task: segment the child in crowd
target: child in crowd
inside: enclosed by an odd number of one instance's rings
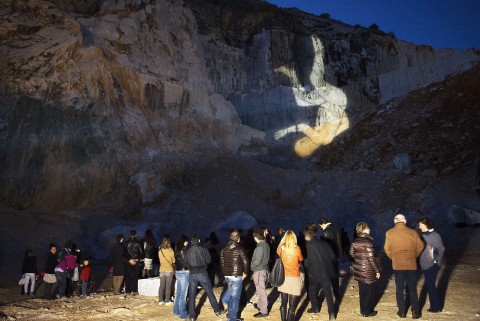
[[[87,296],[88,295],[87,291],[91,273],[92,269],[89,265],[89,260],[84,258],[82,266],[81,264],[82,269],[80,274],[80,278],[82,291],[81,299]]]

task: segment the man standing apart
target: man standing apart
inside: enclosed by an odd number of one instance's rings
[[[317,224],[321,227],[323,231],[323,235],[322,239],[328,243],[331,247],[335,254],[337,259],[336,268],[336,275],[332,278],[331,282],[333,291],[333,295],[334,295],[337,302],[340,300],[339,295],[339,262],[342,256],[342,249],[340,233],[334,226],[328,218],[322,217]]]
[[[385,253],[392,261],[392,265],[395,277],[396,289],[396,298],[398,309],[397,315],[401,318],[406,318],[406,306],[404,294],[405,287],[408,288],[411,303],[412,313],[412,319],[419,319],[421,315],[416,287],[417,281],[417,264],[416,259],[422,252],[424,248],[424,244],[416,231],[406,226],[406,217],[402,214],[397,214],[394,218],[395,227],[390,229],[386,233],[386,238],[384,246]]]
[[[239,244],[240,240],[240,234],[238,230],[233,230],[230,234],[230,240],[221,251],[220,260],[222,269],[227,285],[227,289],[222,298],[222,302],[228,306],[227,321],[238,321],[237,317],[238,313],[243,280],[246,276],[249,268],[249,264],[247,255],[243,247]]]
[[[257,305],[259,312],[254,315],[255,318],[266,317],[269,315],[268,310],[268,302],[266,288],[266,284],[268,276],[268,272],[270,255],[270,247],[266,241],[262,229],[256,229],[253,234],[254,239],[257,245],[253,253],[251,264],[251,269],[253,272],[253,279],[257,294],[259,298]]]
[[[304,235],[306,243],[306,249],[305,268],[308,279],[308,296],[311,303],[311,308],[306,311],[309,313],[320,313],[319,296],[319,292],[322,288],[327,302],[329,316],[329,320],[336,320],[336,312],[331,287],[331,280],[337,277],[336,267],[338,264],[337,256],[327,242],[323,240],[319,240],[315,238],[316,233],[316,229],[312,228],[312,224],[308,224]]]
[[[186,267],[190,270],[189,277],[189,317],[191,321],[195,321],[197,317],[195,310],[195,298],[197,294],[197,286],[200,285],[204,290],[207,295],[211,305],[214,310],[216,315],[219,316],[222,312],[215,296],[213,293],[212,285],[207,272],[207,268],[211,260],[211,256],[207,249],[199,245],[200,239],[198,235],[194,234],[191,239],[191,247],[185,252],[185,259]]]

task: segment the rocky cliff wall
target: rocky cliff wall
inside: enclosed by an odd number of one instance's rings
[[[242,125],[234,107],[215,91],[207,78],[203,50],[197,35],[195,19],[189,9],[182,7],[182,1],[164,1],[146,3],[142,1],[97,1],[98,11],[92,16],[79,13],[67,6],[68,12],[60,10],[52,1],[3,1],[0,7],[0,48],[1,60],[0,101],[1,134],[0,139],[1,185],[1,198],[14,208],[35,207],[54,209],[82,206],[101,200],[107,195],[125,195],[129,180],[144,164],[157,164],[157,171],[180,158],[179,154],[214,151],[235,151],[242,145],[247,145],[254,139],[263,137],[262,133]]]
[[[472,49],[462,52],[450,49],[434,49],[428,46],[419,46],[397,39],[378,30],[349,26],[331,19],[327,15],[317,16],[309,15],[292,9],[282,10],[264,3],[244,0],[242,5],[252,9],[242,11],[238,4],[233,4],[226,1],[193,1],[188,1],[201,27],[201,39],[205,47],[208,75],[215,89],[229,99],[234,105],[243,123],[266,132],[272,136],[283,137],[289,134],[304,130],[303,124],[310,126],[314,131],[319,126],[338,121],[347,116],[351,123],[357,121],[374,106],[444,79],[447,75],[470,69],[480,60],[479,53]]]

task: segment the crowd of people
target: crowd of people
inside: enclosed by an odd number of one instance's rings
[[[197,320],[195,300],[199,287],[203,288],[216,315],[221,315],[226,307],[226,321],[243,321],[239,314],[243,288],[247,281],[254,284],[258,300],[254,305],[258,311],[253,317],[261,318],[269,316],[269,300],[266,289],[269,285],[269,273],[276,258],[283,262],[284,282],[277,288],[281,298],[280,313],[282,321],[296,321],[296,310],[304,287],[311,305],[306,313],[319,313],[321,308],[319,296],[322,291],[327,303],[329,320],[335,320],[338,312],[339,294],[339,264],[343,255],[347,255],[351,261],[350,273],[358,283],[360,314],[364,317],[372,317],[376,315],[374,298],[375,284],[381,277],[381,270],[376,257],[368,222],[359,222],[355,228],[355,238],[351,244],[342,238],[343,231],[336,229],[328,219],[322,218],[316,223],[309,223],[298,236],[292,231],[279,228],[275,236],[271,235],[267,228],[257,228],[246,238],[237,230],[231,230],[229,240],[217,256],[214,246],[202,246],[200,237],[195,234],[189,238],[182,234],[175,243],[166,234],[157,249],[155,238],[151,230],[147,230],[143,239],[139,241],[136,230],[129,231],[129,239],[125,241],[123,234],[118,234],[112,252],[113,293],[138,294],[138,278],[152,276],[153,263],[158,260],[160,283],[158,301],[160,305],[173,305],[173,315],[182,319]],[[426,216],[417,222],[420,233],[409,227],[404,214],[397,214],[394,218],[395,226],[387,231],[384,247],[385,253],[392,262],[396,288],[397,315],[404,319],[407,314],[406,294],[409,298],[413,319],[418,319],[422,316],[417,293],[417,258],[424,274],[430,305],[428,311],[434,313],[442,311],[442,304],[435,284],[444,252],[443,238],[434,230],[433,221]],[[44,299],[53,299],[52,285],[58,282],[58,298],[81,292],[81,297],[88,295],[88,283],[92,272],[89,259],[80,258],[72,241],[68,241],[58,254],[56,245],[50,244],[50,252],[46,262],[43,278],[45,283]],[[35,281],[38,277],[37,262],[33,252],[28,249],[23,262],[22,270],[24,285],[24,295],[32,295],[35,288]],[[219,303],[213,292],[214,279],[209,271],[217,257],[224,279],[225,288]],[[318,237],[320,227],[322,234]]]

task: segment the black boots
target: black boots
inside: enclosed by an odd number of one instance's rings
[[[287,307],[280,307],[280,309],[281,321],[287,321]]]
[[[293,309],[289,309],[288,312],[288,316],[287,321],[294,321],[295,319],[295,310]]]

